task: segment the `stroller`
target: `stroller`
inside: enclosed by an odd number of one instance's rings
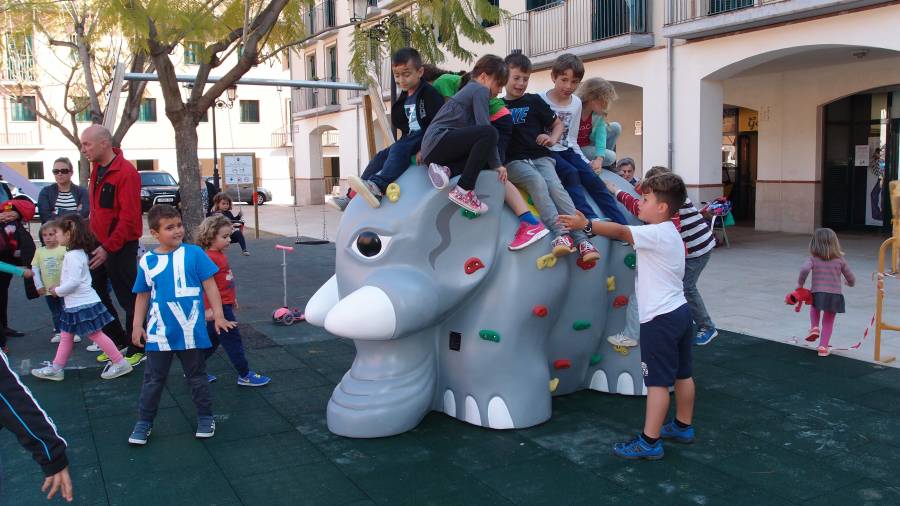
[[[710,221],[710,227],[716,240],[717,247],[724,243],[726,247],[730,247],[725,227],[734,225],[734,220],[731,214],[732,202],[723,196],[717,198],[710,202],[705,203],[704,207],[700,209],[701,214],[707,217]],[[715,233],[721,232],[722,239]]]

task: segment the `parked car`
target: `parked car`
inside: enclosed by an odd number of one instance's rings
[[[142,211],[146,213],[154,204],[169,204],[174,206],[178,206],[180,202],[180,194],[178,188],[178,184],[170,173],[162,171],[150,171],[138,171],[141,178],[141,197]]]
[[[252,184],[247,183],[238,185],[227,185],[222,181],[223,186],[225,186],[225,193],[235,202],[245,202],[252,205],[251,199],[253,192]],[[272,200],[272,195],[270,191],[262,187],[257,187],[257,205],[262,205],[267,202]],[[207,177],[206,180],[213,184],[213,177]]]
[[[0,184],[3,188],[1,195],[3,196],[0,202],[4,202],[12,198],[26,198],[35,205],[35,210],[34,219],[39,219],[39,213],[37,207],[37,203],[36,199],[20,191],[19,188],[4,180],[0,180]]]

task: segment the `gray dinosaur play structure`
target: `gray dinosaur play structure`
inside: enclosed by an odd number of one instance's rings
[[[389,436],[413,429],[431,409],[475,425],[497,429],[527,428],[550,419],[552,396],[572,393],[585,388],[624,395],[645,395],[640,359],[637,312],[633,303],[635,254],[631,246],[599,237],[591,239],[603,256],[593,267],[577,265],[577,253],[561,258],[552,266],[537,267],[550,250],[549,238],[516,253],[507,249],[519,221],[503,203],[504,191],[495,171],[482,171],[475,190],[491,209],[486,214],[473,218],[447,199],[448,190],[438,191],[430,185],[424,167],[411,167],[397,182],[401,191],[395,203],[385,198],[376,210],[359,198],[353,199],[343,215],[336,241],[336,272],[306,304],[306,321],[354,342],[358,353],[350,369],[335,388],[327,408],[328,429],[339,435],[361,438]],[[604,170],[603,179],[609,178],[622,188],[631,187],[616,175]]]

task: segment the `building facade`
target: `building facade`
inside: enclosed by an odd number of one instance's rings
[[[499,6],[512,15],[489,29],[494,44],[469,48],[479,55],[490,53],[505,55],[517,49],[530,57],[538,68],[530,82],[531,92],[552,87],[548,66],[559,53],[573,52],[585,60],[586,77],[599,76],[615,83],[620,98],[610,110],[610,119],[624,126],[616,151],[638,161],[638,174],[654,165],[669,165],[686,180],[692,199],[703,202],[725,194],[734,202],[737,220],[761,230],[807,233],[822,225],[842,229],[879,230],[890,213],[881,189],[897,176],[900,117],[900,38],[889,35],[900,22],[900,6],[897,1],[849,0],[576,0],[546,3],[541,0],[500,0]],[[361,108],[356,93],[295,90],[292,114],[296,164],[295,185],[298,203],[318,203],[350,174],[360,174],[368,161]],[[292,77],[351,81],[346,69],[350,54],[350,33],[348,28],[327,32],[299,49],[292,63]],[[349,22],[352,5],[345,0],[327,0],[317,5],[326,28]],[[380,81],[387,97],[390,79],[389,68],[379,62]],[[447,61],[441,66],[454,70],[466,68],[466,63]],[[383,10],[390,10],[389,1],[376,3]]]
[[[53,160],[67,156],[77,165],[78,149],[56,128],[31,112],[21,100],[37,101],[37,89],[51,108],[59,112],[64,110],[66,77],[71,68],[68,48],[51,48],[39,38],[24,34],[4,33],[3,38],[4,48],[0,79],[0,109],[3,119],[0,129],[0,160],[30,179],[51,181]],[[257,184],[271,191],[274,202],[293,203],[291,124],[291,97],[289,89],[255,86],[239,86],[233,103],[222,97],[223,107],[209,110],[198,128],[198,151],[203,175],[210,176],[213,170],[213,123],[210,115],[215,114],[217,150],[221,165],[222,156],[230,153],[253,154],[257,171]],[[128,131],[121,144],[124,154],[141,170],[164,170],[177,177],[174,130],[166,116],[162,92],[158,84],[152,82],[147,85],[138,120]],[[173,56],[177,74],[195,75],[198,67],[199,46],[187,42]],[[282,62],[276,59],[253,68],[246,77],[290,79],[289,60],[285,55]],[[90,125],[90,114],[82,114],[75,118],[79,132]],[[221,68],[228,69],[234,64],[236,56],[231,56]],[[62,114],[61,121],[71,129],[70,115]],[[125,93],[119,103],[121,116]]]

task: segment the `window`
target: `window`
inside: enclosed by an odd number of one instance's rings
[[[32,39],[31,35],[23,33],[7,33],[5,36],[5,53],[6,67],[5,78],[10,80],[21,81],[35,81],[33,50]]]
[[[202,44],[198,42],[189,42],[184,44],[184,63],[190,65],[200,65],[203,54],[204,48]]]
[[[494,26],[498,25],[497,24],[496,22],[489,22],[485,20],[482,20],[481,24],[484,28],[488,28]],[[488,0],[490,4],[494,6],[495,7],[499,8],[499,0]]]
[[[136,160],[136,166],[137,170],[142,171],[150,171],[155,170],[154,164],[154,160]],[[149,176],[145,174],[141,176],[143,186],[144,185],[150,185],[150,183],[144,182],[151,180],[153,175],[149,175],[151,178],[147,180],[146,176]]]
[[[27,164],[28,179],[44,179],[44,169],[42,161],[28,161]]]
[[[72,97],[73,109],[78,111],[75,118],[77,122],[91,122],[91,113],[89,101],[88,97]]]
[[[316,63],[316,56],[314,52],[306,56],[306,71],[308,80],[317,80]],[[304,95],[307,103],[305,109],[314,109],[317,105],[317,90],[312,88],[303,90]]]
[[[21,97],[10,97],[10,101],[11,117],[12,121],[34,122],[37,121],[36,112],[36,102],[34,96],[25,96]]]
[[[145,172],[140,174],[141,182],[141,186],[177,186],[178,183],[175,180],[169,173],[162,171],[157,171],[153,172]],[[153,160],[142,160],[145,162],[149,162],[152,164]],[[139,167],[138,170],[144,170]]]
[[[337,45],[326,48],[327,81],[336,82],[337,80],[338,67],[337,56]],[[338,91],[334,89],[330,90],[327,90],[328,105],[338,105]]]
[[[140,107],[138,121],[141,122],[157,122],[156,99],[151,98],[147,98],[142,100]]]
[[[240,100],[241,118],[241,122],[248,123],[260,123],[259,114],[259,100]]]

